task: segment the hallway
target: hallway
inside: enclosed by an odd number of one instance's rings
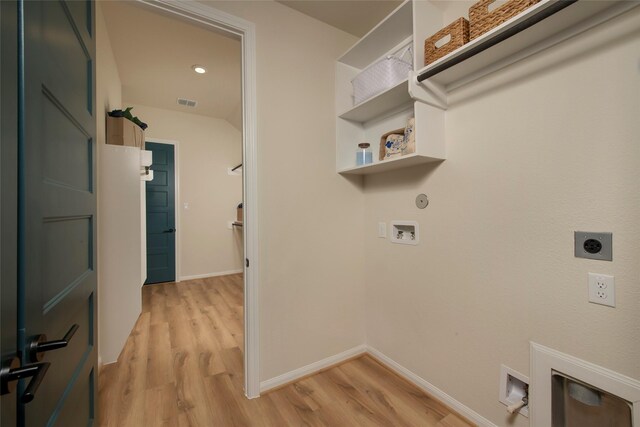
[[[103,427],[218,426],[282,426],[286,425],[353,426],[360,425],[463,427],[470,425],[412,385],[388,371],[368,356],[360,357],[266,394],[255,400],[246,400],[243,391],[243,315],[242,274],[181,282],[144,286],[143,291],[143,312],[127,342],[118,363],[105,366],[100,374],[98,425]]]

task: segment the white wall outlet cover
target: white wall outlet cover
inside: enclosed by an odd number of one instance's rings
[[[394,243],[412,245],[417,245],[419,242],[419,224],[415,221],[410,221],[396,220],[391,222],[391,242]]]
[[[589,302],[608,306],[615,307],[615,285],[614,276],[595,273],[588,273],[588,282]]]
[[[501,365],[499,389],[499,401],[507,406],[514,404],[522,400],[525,395],[525,384],[528,388],[529,382],[529,378],[522,374],[504,365]],[[525,406],[518,410],[518,413],[526,417],[529,415],[529,406]]]
[[[183,203],[183,208],[186,210],[190,209],[189,208],[189,204],[190,203],[187,202]]]
[[[387,233],[386,230],[386,223],[384,222],[379,222],[378,225],[378,237],[381,238],[386,238]]]

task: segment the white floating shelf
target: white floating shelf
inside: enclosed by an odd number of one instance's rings
[[[338,171],[338,173],[348,175],[365,175],[385,172],[421,164],[441,161],[444,159],[425,156],[417,154],[411,154],[388,160],[380,161],[365,165],[346,168]]]
[[[408,91],[408,80],[404,80],[393,87],[359,104],[339,115],[340,118],[358,122],[365,122],[404,105],[411,103],[412,99]]]
[[[580,0],[549,16],[516,34],[474,55],[472,52],[484,44],[500,38],[506,32],[520,25],[526,25],[526,21],[544,13],[546,9],[556,6],[564,0],[543,0],[510,20],[495,28],[431,64],[417,71],[416,76],[451,64],[455,64],[426,79],[425,84],[437,87],[446,92],[525,58],[574,36],[639,5],[638,1],[598,1]],[[437,106],[432,97],[422,92],[414,78],[410,84],[410,88],[413,98]]]
[[[354,45],[344,54],[337,61],[361,70],[380,57],[382,53],[388,51],[396,46],[404,40],[413,35],[413,28],[412,24],[413,18],[411,1],[407,0],[399,6]]]

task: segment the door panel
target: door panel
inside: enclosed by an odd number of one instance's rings
[[[170,230],[175,230],[175,169],[174,162],[175,154],[173,145],[147,142],[145,148],[153,152],[153,161],[152,168],[154,175],[153,180],[146,183],[147,257],[147,284],[152,283],[175,281],[175,232]]]
[[[154,178],[152,182],[154,183],[154,186],[166,186],[168,181],[167,174],[167,172],[159,169],[154,169]],[[160,163],[160,164],[156,166],[159,168],[161,164],[162,165],[166,165],[166,163]]]
[[[89,369],[91,365],[85,365],[85,369],[79,373],[78,377],[70,390],[66,405],[61,408],[56,421],[56,425],[63,427],[68,426],[84,425],[77,420],[95,420],[95,409],[94,404],[95,396],[91,393],[85,392],[88,390],[96,390],[96,378],[94,369]]]
[[[43,227],[42,266],[43,286],[43,307],[46,312],[48,307],[55,306],[62,297],[78,283],[82,281],[87,274],[91,274],[92,269],[90,257],[91,251],[91,240],[92,227],[90,218],[74,218],[62,220],[45,220]]]
[[[96,352],[94,342],[96,322],[95,219],[96,210],[95,179],[94,57],[95,44],[91,37],[93,25],[93,5],[83,1],[25,1],[24,6],[25,41],[23,54],[25,66],[24,83],[24,161],[20,166],[24,172],[25,215],[21,219],[25,234],[23,258],[24,298],[18,301],[24,310],[21,327],[25,330],[23,363],[27,363],[26,344],[36,335],[45,334],[48,340],[61,339],[73,324],[78,324],[79,328],[67,347],[43,354],[43,361],[50,362],[51,366],[32,402],[19,405],[19,415],[26,426],[85,426],[91,424],[94,411],[95,381],[91,379],[96,365]]]
[[[43,147],[43,165],[46,178],[60,185],[67,186],[80,191],[91,191],[92,179],[92,166],[90,162],[92,146],[92,140],[55,101],[47,96],[44,104],[43,125],[43,133],[48,136],[48,141]],[[65,167],[68,162],[75,164],[74,168]]]
[[[17,347],[17,293],[17,187],[17,104],[17,68],[18,49],[17,44],[17,3],[13,1],[0,1],[0,159],[0,275],[0,360],[5,361],[16,355]],[[0,425],[9,427],[16,425],[16,392],[0,396]]]
[[[68,6],[76,2],[48,1],[44,0],[30,10],[38,8],[44,12],[39,22],[41,35],[39,35],[42,42],[40,51],[41,57],[48,67],[42,75],[42,91],[54,94],[56,102],[71,114],[69,118],[82,121],[88,121],[92,120],[93,102],[93,91],[88,89],[93,88],[93,50],[92,41],[81,36],[83,23],[79,25],[74,21]],[[29,14],[29,6],[24,11]],[[26,14],[26,19],[32,17]],[[28,23],[37,23],[32,21]]]
[[[41,410],[48,414],[64,410],[68,404],[72,406],[75,404],[67,399],[61,399],[59,388],[51,385],[58,384],[68,384],[72,389],[78,386],[74,383],[79,380],[83,369],[88,366],[92,368],[91,364],[86,359],[92,355],[86,350],[92,346],[93,338],[90,333],[90,327],[80,327],[78,330],[65,349],[51,352],[46,355],[45,360],[51,363],[51,367],[47,373],[46,380],[38,391],[38,396],[42,401]],[[50,338],[62,338],[68,330],[67,325],[93,325],[93,296],[86,299],[76,312],[69,316],[65,316],[64,322],[58,322],[58,326],[54,328],[57,333]],[[82,422],[76,420],[76,424],[64,424],[57,419],[55,425],[63,426],[70,425],[87,425],[87,418]],[[93,391],[85,389],[84,394]],[[30,410],[29,406],[36,401],[25,406]]]
[[[68,8],[71,13],[73,20],[77,25],[78,29],[86,44],[88,44],[93,35],[93,2],[89,0],[75,0],[67,3]]]

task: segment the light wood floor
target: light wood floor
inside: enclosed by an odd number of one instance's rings
[[[467,427],[472,425],[452,413],[444,406],[382,366],[369,356],[360,357],[266,394],[257,399],[247,400],[243,393],[243,303],[241,274],[185,282],[145,286],[143,290],[143,311],[117,363],[105,366],[100,374],[98,425],[119,427],[194,426],[412,426]]]

